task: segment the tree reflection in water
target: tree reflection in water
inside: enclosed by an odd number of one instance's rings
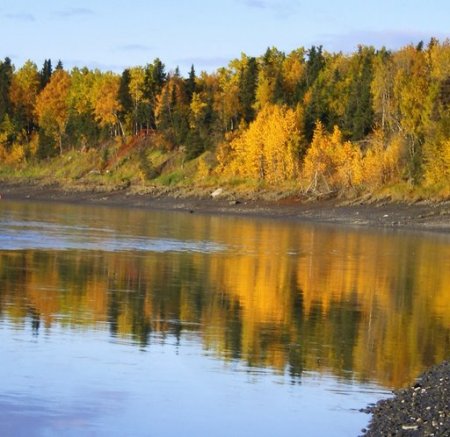
[[[30,323],[36,336],[44,326],[49,333],[55,324],[69,329],[103,329],[107,326],[112,336],[134,342],[144,349],[152,342],[193,338],[202,343],[205,349],[226,361],[241,360],[249,366],[267,367],[276,372],[289,374],[293,382],[299,381],[304,371],[329,371],[340,377],[376,381],[387,387],[398,387],[409,381],[424,368],[444,358],[450,349],[450,246],[445,238],[383,232],[377,233],[215,217],[188,217],[181,214],[172,231],[172,238],[219,242],[223,250],[205,252],[173,251],[169,252],[72,250],[5,250],[0,252],[0,317],[18,325]],[[150,233],[142,221],[147,216],[142,212],[134,211],[134,233]],[[159,227],[165,225],[164,215],[158,215]],[[123,222],[123,213],[115,219]],[[118,224],[115,232],[122,232]]]

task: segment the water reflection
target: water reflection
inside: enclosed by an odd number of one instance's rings
[[[74,330],[108,330],[113,339],[133,342],[142,349],[169,338],[178,343],[192,337],[209,353],[229,363],[244,362],[247,369],[268,368],[281,375],[287,374],[292,382],[300,382],[305,372],[331,373],[343,379],[378,382],[386,387],[398,387],[409,381],[426,367],[446,358],[450,345],[450,245],[447,237],[381,232],[370,232],[216,217],[194,217],[190,215],[54,206],[45,210],[39,205],[11,204],[3,216],[0,226],[6,239],[0,240],[0,325],[6,321],[19,329],[30,327],[35,337],[58,328]],[[164,246],[169,241],[168,250],[144,249],[135,242],[157,241]],[[36,236],[25,246],[21,237],[30,233]],[[123,251],[116,245],[101,244],[106,241],[119,241]],[[67,244],[67,228],[73,243]]]

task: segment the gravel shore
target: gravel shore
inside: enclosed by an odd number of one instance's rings
[[[386,400],[382,400],[373,406],[362,411],[372,414],[372,419],[367,429],[363,431],[363,437],[398,436],[429,436],[450,437],[450,362],[446,361],[441,364],[433,367],[420,376],[413,385],[407,388],[394,392],[394,397]]]

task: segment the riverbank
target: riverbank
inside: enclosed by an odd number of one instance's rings
[[[450,436],[450,415],[449,411],[450,401],[450,362],[446,361],[441,364],[430,369],[420,376],[414,384],[408,388],[396,391],[393,398],[380,401],[372,407],[362,410],[373,415],[367,430],[363,431],[363,437],[396,436]]]
[[[135,191],[129,187],[113,191],[67,191],[56,185],[47,186],[28,184],[0,183],[0,193],[2,200],[17,200],[59,202],[67,202],[75,204],[87,204],[150,209],[185,211],[191,213],[233,215],[237,215],[305,222],[312,222],[367,227],[404,229],[408,230],[450,233],[450,201],[437,202],[419,201],[412,203],[394,202],[389,199],[373,201],[367,198],[349,201],[334,199],[311,200],[294,196],[278,200],[267,200],[220,190],[206,189],[202,192],[196,191],[195,193],[179,189],[156,188],[143,192]]]

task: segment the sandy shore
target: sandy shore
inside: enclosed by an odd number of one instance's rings
[[[225,192],[216,198],[206,195],[202,197],[180,197],[177,192],[166,194],[158,192],[151,194],[142,194],[134,193],[129,189],[111,192],[79,191],[66,191],[54,186],[46,186],[0,183],[0,193],[2,200],[30,200],[52,202],[67,202],[77,204],[110,205],[111,206],[166,210],[176,210],[204,214],[240,215],[254,217],[264,217],[292,221],[325,223],[382,228],[398,228],[408,230],[450,233],[450,201],[437,203],[422,201],[411,204],[388,202],[365,203],[359,202],[346,203],[335,199],[310,202],[295,198],[286,199],[279,201],[271,201],[240,199]]]

